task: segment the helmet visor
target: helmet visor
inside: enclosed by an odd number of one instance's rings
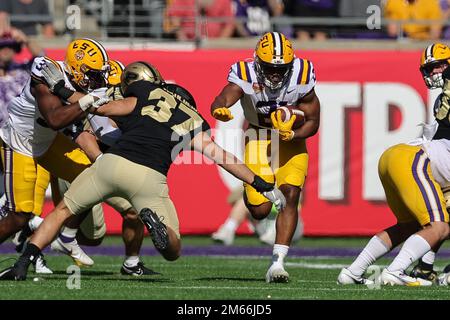
[[[420,67],[420,70],[424,77],[425,76],[432,76],[433,74],[442,73],[446,68],[449,64],[447,60],[439,60],[424,65]]]

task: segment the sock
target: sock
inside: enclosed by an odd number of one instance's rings
[[[422,237],[420,235],[414,234],[407,239],[404,244],[399,253],[392,262],[387,268],[388,271],[393,272],[398,271],[403,272],[413,263],[421,257],[431,249],[431,248],[427,241]]]
[[[424,269],[431,270],[433,269],[433,267],[435,259],[435,255],[436,255],[434,251],[430,250],[421,258],[420,264]]]
[[[234,232],[235,232],[238,227],[238,223],[235,219],[231,218],[228,218],[224,224],[224,228],[225,228]]]
[[[348,268],[349,271],[356,276],[362,276],[370,265],[371,265],[378,259],[391,250],[378,236],[373,236],[365,247],[356,259]]]
[[[30,228],[31,231],[34,231],[39,227],[43,220],[44,219],[38,216],[34,216],[33,218],[29,220],[28,224]]]
[[[273,264],[279,264],[283,265],[284,263],[284,259],[287,255],[289,248],[289,246],[277,244],[275,244],[273,248],[273,252],[272,261]]]
[[[127,267],[132,267],[137,266],[137,265],[139,262],[140,261],[139,256],[126,256],[126,258],[124,262],[124,265]]]
[[[35,245],[31,243],[28,243],[25,248],[24,252],[19,259],[23,261],[27,261],[30,263],[36,260],[39,255],[41,254],[41,250]]]
[[[59,238],[60,238],[62,242],[67,243],[74,241],[77,233],[78,229],[68,228],[69,227],[64,227],[62,232],[59,234]]]

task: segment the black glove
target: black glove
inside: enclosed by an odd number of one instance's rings
[[[267,182],[257,175],[255,175],[254,180],[251,185],[255,190],[261,193],[263,192],[272,191],[274,188],[275,184],[273,183],[269,183]]]

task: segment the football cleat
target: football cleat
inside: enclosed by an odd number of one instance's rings
[[[5,269],[0,272],[0,280],[9,280],[22,281],[26,280],[29,265],[35,260],[35,257],[25,257],[21,256],[13,266]]]
[[[273,263],[269,268],[266,274],[266,282],[269,283],[287,283],[289,280],[289,276],[288,272],[285,271],[283,265],[282,265],[278,263]]]
[[[46,261],[43,256],[42,253],[36,260],[33,264],[34,265],[35,273],[40,274],[53,274],[53,271],[49,268],[48,267]]]
[[[421,286],[431,286],[433,282],[419,278],[415,278],[407,275],[404,272],[398,271],[391,272],[386,269],[384,269],[381,275],[381,283],[385,285],[391,285],[391,286],[395,285],[410,286],[414,287]]]
[[[356,284],[367,285],[371,285],[375,282],[371,280],[363,277],[354,275],[351,271],[346,268],[343,268],[338,276],[337,283],[337,284],[344,285]]]
[[[437,272],[431,269],[427,269],[420,266],[420,264],[417,264],[412,270],[409,275],[414,278],[419,278],[433,282],[437,282]]]
[[[222,225],[218,230],[211,235],[211,237],[214,241],[218,242],[222,242],[223,244],[227,246],[232,245],[234,241],[235,233],[231,230],[227,228],[226,228]]]
[[[169,245],[169,236],[167,232],[167,228],[165,224],[160,221],[160,219],[155,212],[148,208],[144,208],[139,212],[139,217],[146,227],[149,233],[153,243],[156,249],[162,251],[167,249]]]
[[[440,274],[437,281],[440,286],[449,286],[450,284],[450,273],[443,273],[441,274]]]
[[[67,243],[63,242],[59,237],[51,243],[51,249],[58,252],[65,254],[71,257],[77,266],[93,266],[94,262],[83,250],[78,244],[76,240]]]
[[[159,275],[162,273],[157,272],[145,267],[143,263],[139,262],[136,266],[130,267],[129,267],[124,264],[123,264],[121,269],[120,272],[122,275],[141,276],[146,275]]]

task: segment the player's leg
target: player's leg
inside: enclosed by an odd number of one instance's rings
[[[90,209],[77,215],[71,216],[65,221],[64,225],[55,240],[51,244],[52,250],[68,255],[72,258],[76,265],[81,266],[92,266],[94,262],[84,251],[80,246],[78,240],[78,236],[80,226],[87,217],[90,216],[92,221],[92,216],[93,210],[98,210],[102,211],[101,205],[99,204]],[[62,199],[64,194],[70,186],[70,183],[65,180],[52,176],[51,182],[53,203],[54,202],[56,206]]]
[[[409,213],[409,209],[404,203],[399,193],[398,185],[393,181],[402,180],[410,182],[411,171],[407,171],[397,177],[392,177],[392,173],[402,169],[397,168],[407,167],[411,165],[411,158],[409,153],[404,153],[401,148],[395,146],[386,150],[380,158],[378,166],[378,173],[385,192],[387,203],[397,220],[396,224],[374,235],[358,256],[349,267],[342,269],[338,277],[338,284],[369,284],[373,283],[363,276],[369,266],[404,241],[412,234],[419,230],[420,226],[417,222]]]
[[[418,262],[416,266],[411,270],[410,276],[414,277],[418,277],[424,279],[432,281],[436,281],[437,277],[437,273],[434,269],[434,263],[436,255],[443,242],[441,242],[436,248],[431,250],[424,255]],[[448,212],[450,208],[450,186],[445,188],[441,188],[446,202],[446,208]]]
[[[4,217],[0,222],[0,243],[2,243],[14,234],[26,226],[29,220],[33,217],[34,201],[34,194],[37,175],[37,167],[33,158],[25,156],[15,152],[3,142],[1,150],[3,167],[5,171],[3,176],[5,185],[6,201],[4,208],[9,214]]]
[[[121,268],[121,274],[135,276],[159,274],[151,269],[146,267],[140,259],[140,250],[143,242],[144,234],[144,225],[140,219],[137,212],[128,201],[123,198],[115,197],[106,200],[106,202],[118,212],[120,213],[123,219],[122,224],[122,237],[125,247],[125,259]]]
[[[449,219],[445,201],[442,191],[432,176],[429,160],[425,152],[418,147],[400,145],[402,153],[409,154],[411,159],[410,161],[411,165],[401,168],[397,167],[391,174],[393,181],[397,186],[403,202],[408,208],[409,212],[422,227],[422,229],[408,238],[399,253],[393,261],[382,273],[382,282],[390,284],[395,284],[415,286],[420,285],[432,285],[430,281],[412,277],[405,275],[405,271],[410,265],[416,261],[431,249],[436,249],[440,242],[448,237],[450,230],[448,223]],[[401,170],[409,172],[409,179],[405,177],[407,175]]]
[[[287,255],[298,221],[298,209],[301,190],[304,184],[308,168],[308,156],[304,141],[298,142],[287,142],[279,141],[279,150],[274,150],[274,144],[272,147],[272,154],[278,156],[273,159],[278,163],[278,168],[275,172],[276,181],[279,188],[283,193],[286,199],[286,207],[279,212],[276,221],[276,235],[275,242],[273,249],[272,263],[266,275],[266,282],[287,282],[289,279],[289,275],[284,269],[284,260]]]
[[[179,257],[181,245],[180,238],[178,217],[174,206],[168,194],[168,188],[165,176],[157,171],[136,164],[122,157],[110,154],[106,154],[101,158],[103,167],[107,172],[110,167],[109,172],[115,171],[114,181],[120,190],[120,196],[129,199],[134,208],[139,212],[139,217],[147,228],[154,244],[156,249],[160,252],[165,259],[170,261],[175,260]],[[124,171],[114,169],[124,167],[128,169]]]

